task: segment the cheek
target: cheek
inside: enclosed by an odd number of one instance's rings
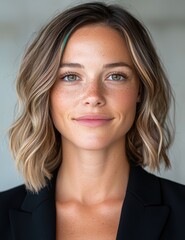
[[[128,131],[129,131],[133,124],[135,119],[136,113],[137,99],[137,95],[134,93],[136,92],[129,92],[128,94],[120,95],[119,96],[117,100],[118,104],[117,110],[118,110],[117,114],[119,115],[120,123],[120,132],[122,132],[124,136]]]
[[[65,108],[65,101],[63,101],[63,98],[60,91],[59,91],[54,88],[55,89],[52,89],[50,96],[50,110],[52,119],[54,124],[57,129],[58,129],[58,125],[60,121],[61,117],[62,115],[63,117],[63,111]]]
[[[52,119],[55,126],[59,132],[62,132],[62,129],[64,129],[66,125],[67,119],[68,121],[70,117],[70,113],[71,109],[75,109],[76,105],[75,104],[74,98],[67,92],[69,91],[64,91],[60,88],[53,88],[50,95],[50,110]]]
[[[50,103],[51,113],[54,114],[60,113],[62,112],[68,107],[70,99],[68,98],[66,93],[64,92],[66,91],[62,91],[58,88],[53,88],[55,89],[52,89],[50,96]]]
[[[138,101],[138,91],[136,90],[129,90],[128,88],[128,91],[121,92],[117,92],[117,94],[115,94],[114,100],[114,104],[116,108],[122,112],[127,111],[131,113],[134,111],[135,113],[137,103]]]
[[[78,96],[79,98],[79,94],[76,88],[70,86],[64,87],[66,86],[61,86],[59,82],[52,90],[50,96],[51,105],[56,108],[57,106],[60,110],[61,109],[69,108],[71,106],[76,105],[76,100]]]

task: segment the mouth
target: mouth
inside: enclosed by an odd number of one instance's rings
[[[108,116],[102,115],[85,115],[83,116],[82,116],[72,119],[76,122],[81,125],[89,127],[96,127],[105,125],[111,121],[113,120],[113,118]]]

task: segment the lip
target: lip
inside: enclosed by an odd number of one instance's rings
[[[108,123],[112,120],[113,120],[113,118],[108,116],[102,115],[83,115],[85,116],[81,116],[73,119],[74,120],[79,124],[84,126],[91,127],[96,127],[104,125]]]

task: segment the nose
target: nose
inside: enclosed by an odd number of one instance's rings
[[[105,101],[104,92],[100,83],[96,82],[92,82],[87,84],[84,90],[84,93],[83,104],[90,107],[100,107],[105,105]]]

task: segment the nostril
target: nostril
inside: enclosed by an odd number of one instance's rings
[[[99,106],[104,105],[104,100],[102,100],[104,99],[100,100],[96,99],[98,100],[91,98],[93,99],[90,99],[84,102],[86,104],[84,105],[95,106]]]

